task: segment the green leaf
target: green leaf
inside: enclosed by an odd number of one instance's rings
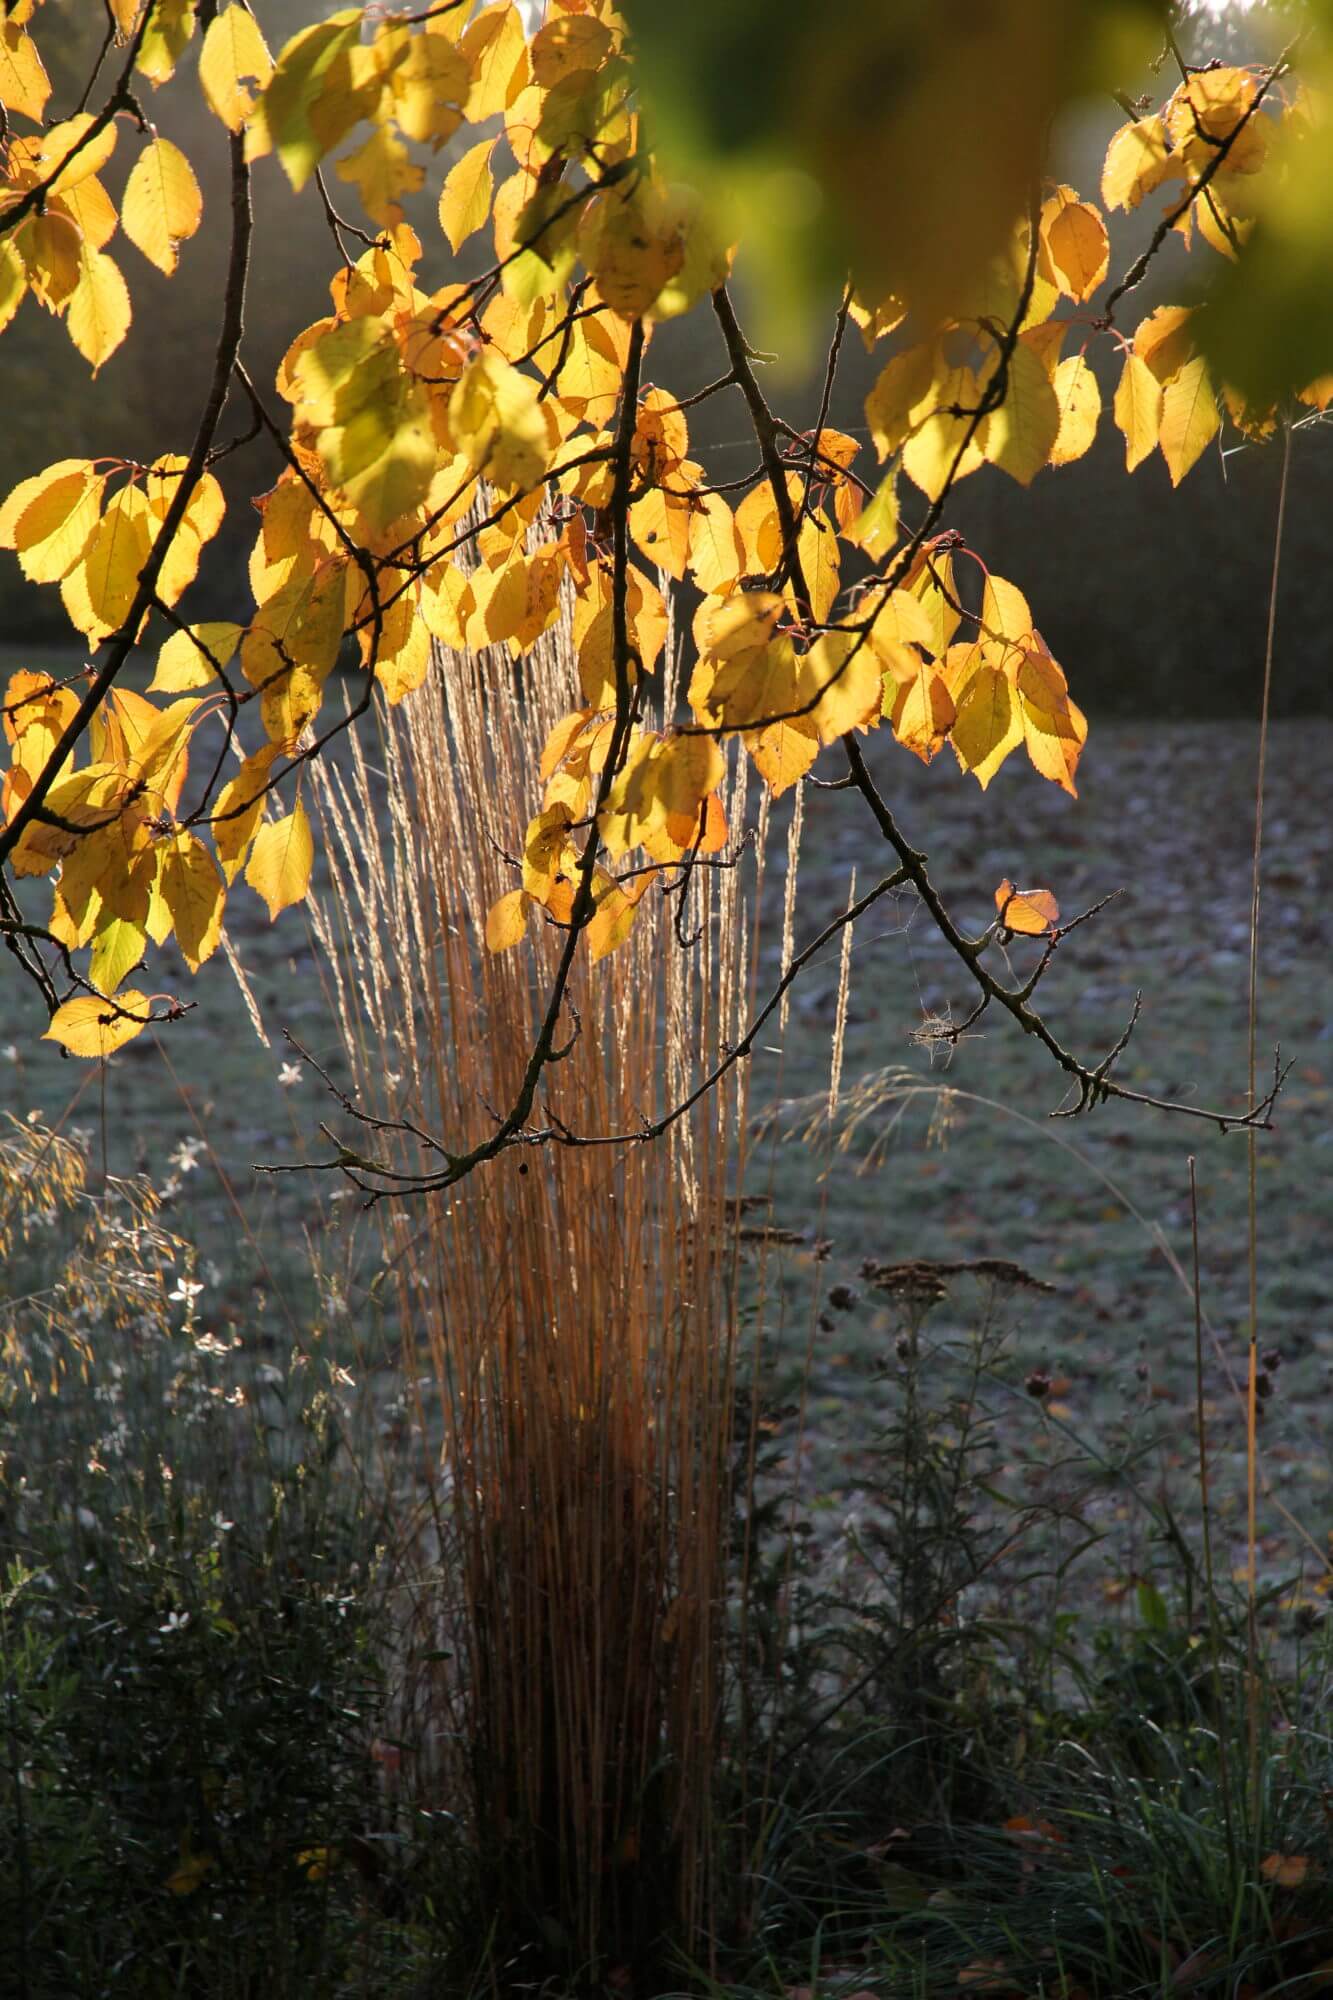
[[[312,176],[320,161],[357,124],[365,109],[364,84],[359,91],[354,80],[353,53],[360,47],[361,8],[344,8],[326,20],[300,32],[282,49],[262,101],[272,143],[294,187],[298,192]]]

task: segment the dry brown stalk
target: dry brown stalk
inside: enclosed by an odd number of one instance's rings
[[[669,1932],[697,1944],[711,1929],[718,1882],[712,1804],[724,1705],[723,1628],[735,1386],[734,1242],[726,1203],[744,1116],[744,1067],[655,1144],[621,1148],[516,1147],[428,1205],[384,1203],[375,1210],[404,1337],[407,1380],[433,1380],[442,1410],[426,1471],[443,1545],[431,1643],[455,1654],[447,1683],[433,1688],[449,1712],[438,1782],[467,1807],[502,1923],[519,1936],[559,1927],[577,1964],[634,1959]],[[384,719],[385,799],[354,738],[349,771],[316,765],[336,902],[319,919],[359,1108],[381,1118],[409,1118],[462,1149],[479,1141],[516,1096],[564,934],[548,924],[499,957],[483,949],[484,911],[516,881],[511,853],[535,787],[534,747],[580,697],[567,617],[517,670],[503,650],[437,655],[426,683]],[[679,1100],[743,1029],[754,946],[746,932],[742,870],[697,869],[689,889],[698,946],[682,950],[673,933],[673,900],[653,891],[626,946],[595,967],[580,953],[569,989],[570,1052],[547,1070],[537,1117],[595,1131],[631,1130]],[[404,1172],[421,1164],[409,1134],[388,1135]],[[744,768],[733,778],[732,825],[744,821]]]

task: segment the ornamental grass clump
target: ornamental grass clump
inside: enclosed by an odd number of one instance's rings
[[[727,1196],[743,1128],[744,1081],[738,1069],[649,1146],[636,1135],[686,1097],[740,1034],[751,960],[739,869],[695,866],[666,895],[655,885],[627,943],[599,964],[578,956],[531,1122],[554,1142],[507,1150],[455,1188],[377,1207],[386,1273],[427,1448],[423,1476],[439,1554],[438,1585],[416,1595],[430,1665],[417,1687],[418,1723],[435,1723],[435,1794],[464,1813],[497,1949],[588,1971],[658,1959],[667,1940],[697,1949],[712,1927],[720,1875],[713,1807],[724,1703],[723,1650],[736,1362],[733,1243]],[[319,769],[336,901],[321,917],[358,1112],[439,1133],[461,1152],[483,1140],[521,1088],[567,930],[549,921],[502,954],[485,949],[485,912],[521,878],[513,855],[539,744],[577,696],[576,662],[566,619],[517,676],[505,652],[435,653],[427,681],[384,719],[384,803],[357,743],[342,776]],[[401,1124],[372,1142],[407,1173],[443,1161]],[[745,814],[743,771],[734,774],[728,818],[737,827]],[[577,1144],[582,1134],[624,1134],[617,1143]]]

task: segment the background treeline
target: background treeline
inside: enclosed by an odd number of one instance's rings
[[[989,469],[963,485],[948,516],[993,567],[1022,586],[1079,699],[1095,714],[1250,715],[1256,705],[1281,447],[1212,452],[1176,496],[1156,455],[1129,479],[1108,406],[1096,445],[1079,463],[1042,475],[1027,493]],[[205,225],[167,281],[120,238],[109,245],[129,279],[136,318],[130,337],[94,381],[63,332],[30,300],[6,335],[0,366],[0,491],[60,456],[119,454],[140,459],[189,446],[217,324],[228,238],[225,140],[199,98],[187,90],[156,101],[144,86],[145,111],[190,154],[205,195]],[[338,261],[316,188],[295,199],[274,160],[257,167],[255,258],[248,291],[247,360],[256,382],[267,384],[290,338],[328,308],[327,282]],[[1280,713],[1312,713],[1327,706],[1325,547],[1333,500],[1333,454],[1318,422],[1295,436],[1279,617],[1281,668],[1274,694]],[[221,465],[229,517],[184,608],[192,615],[243,617],[249,600],[244,568],[254,529],[249,499],[271,483],[280,466],[271,448],[252,443]],[[71,636],[55,591],[26,586],[13,556],[0,551],[0,625],[5,651],[66,644]],[[64,114],[78,99],[103,37],[100,13],[77,0],[48,0],[67,28],[45,44],[57,52],[54,105]],[[648,371],[684,394],[721,372],[706,315],[659,335]],[[1236,8],[1221,16],[1203,15],[1190,31],[1193,57],[1266,55],[1282,27],[1267,10]],[[481,235],[453,261],[433,215],[447,149],[407,211],[425,246],[423,283],[434,286],[487,255]],[[720,397],[694,415],[692,445],[722,480],[748,471],[738,410]],[[1060,149],[1060,169],[1083,191],[1095,193],[1101,155],[1120,114],[1109,104],[1105,118],[1094,111]],[[871,356],[849,339],[830,420],[864,436],[863,398],[891,347]],[[1129,331],[1154,303],[1188,297],[1186,259],[1168,254],[1120,316]],[[275,47],[315,15],[307,0],[267,0],[261,17]],[[801,387],[784,386],[782,406],[809,423],[816,415],[822,355],[813,353]],[[1132,257],[1157,213],[1155,202],[1113,234],[1116,267]],[[106,177],[117,192],[138,148],[127,128]],[[350,220],[364,224],[355,191],[329,176],[331,192]],[[1099,361],[1104,400],[1109,405],[1116,372]],[[1142,84],[1159,96],[1171,85],[1167,74]],[[246,412],[232,405],[233,433],[246,429]],[[920,498],[903,482],[909,520]]]

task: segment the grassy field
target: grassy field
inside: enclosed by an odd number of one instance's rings
[[[1188,1159],[1196,1158],[1206,1327],[1202,1384],[1230,1677],[1246,1563],[1247,1139],[1204,1123],[1116,1105],[1060,1122],[1061,1080],[1041,1051],[989,1014],[951,1053],[929,1029],[968,1008],[957,969],[913,903],[881,903],[854,933],[839,1098],[829,1107],[839,947],[809,969],[755,1057],[743,1299],[764,1330],[759,1491],[776,1523],[750,1588],[757,1632],[784,1591],[794,1610],[781,1643],[780,1799],[755,1850],[757,1930],[728,1943],[758,1991],[1056,1994],[1232,1992],[1226,1960],[1329,1970],[1316,1918],[1327,1762],[1302,1672],[1325,1615],[1333,1526],[1326,1411],[1333,1367],[1327,1159],[1333,1029],[1325,988],[1330,724],[1281,724],[1271,740],[1259,996],[1261,1072],[1278,1041],[1295,1065],[1258,1157],[1262,1485],[1258,1506],[1259,1632],[1289,1688],[1262,1713],[1262,1774],[1239,1832],[1212,1773],[1203,1634]],[[342,1115],[284,1034],[342,1073],[320,957],[300,911],[273,925],[243,887],[228,924],[250,1001],[219,955],[194,982],[167,959],[160,983],[199,1004],[94,1068],[39,1040],[36,999],[6,972],[0,1110],[82,1135],[91,1185],[147,1174],[183,1260],[158,1290],[160,1334],[97,1349],[29,1422],[22,1387],[5,1397],[0,1526],[10,1567],[0,1595],[13,1757],[27,1759],[35,1831],[3,1826],[30,1992],[232,1992],[458,1993],[488,1905],[444,1808],[397,1775],[414,1754],[383,1583],[402,1562],[411,1426],[393,1326],[378,1302],[379,1240],[333,1175],[255,1173],[323,1156]],[[1143,1090],[1233,1111],[1244,1105],[1254,732],[1227,725],[1096,726],[1072,801],[1013,761],[984,798],[942,758],[928,771],[887,741],[872,745],[881,786],[956,914],[979,929],[1002,877],[1053,889],[1066,916],[1115,890],[1116,901],[1062,946],[1041,995],[1064,1043],[1095,1063],[1143,996],[1142,1020],[1118,1073]],[[796,947],[886,867],[853,795],[808,789],[796,898]],[[757,991],[777,977],[789,800],[774,811]],[[962,1640],[942,1723],[931,1679]],[[1082,1754],[1096,1759],[1097,1810],[1082,1794]],[[1043,1971],[1054,1948],[1082,1973]]]
[[[1245,1379],[1248,1340],[1247,1137],[1196,1121],[1110,1104],[1078,1120],[1053,1120],[1064,1082],[1042,1050],[989,1013],[950,1055],[917,1040],[923,1021],[964,1017],[969,1001],[959,970],[921,911],[909,902],[895,916],[872,912],[855,937],[840,1114],[809,1133],[829,1081],[828,1043],[836,1005],[836,960],[797,991],[784,1050],[762,1058],[755,1099],[789,1104],[776,1129],[808,1133],[803,1144],[772,1143],[755,1159],[751,1188],[771,1192],[774,1222],[799,1227],[813,1215],[835,1246],[822,1276],[854,1284],[860,1260],[1011,1258],[1054,1289],[1010,1297],[1014,1380],[1040,1367],[1057,1383],[1046,1413],[1101,1444],[1166,1431],[1172,1443],[1155,1470],[1188,1512],[1194,1400],[1188,1156],[1196,1155],[1207,1349],[1205,1389],[1224,1520],[1241,1529],[1245,1424],[1234,1384]],[[1066,916],[1115,890],[1118,900],[1066,943],[1040,991],[1047,1016],[1066,1046],[1093,1063],[1117,1040],[1141,991],[1142,1019],[1117,1073],[1140,1090],[1228,1110],[1245,1103],[1250,863],[1256,747],[1253,731],[1227,726],[1094,727],[1076,802],[1011,762],[983,798],[941,759],[928,771],[884,745],[877,769],[908,836],[931,852],[936,887],[979,930],[1002,878],[1052,887]],[[1317,1577],[1333,1525],[1325,1412],[1333,1368],[1333,1258],[1329,1257],[1332,1025],[1325,979],[1330,843],[1319,769],[1333,732],[1311,723],[1283,725],[1272,735],[1261,927],[1259,1065],[1266,1079],[1276,1043],[1295,1062],[1271,1131],[1258,1139],[1260,1349],[1267,1357],[1263,1456],[1277,1505],[1262,1508],[1263,1557],[1268,1575]],[[884,866],[846,794],[810,796],[797,900],[807,926],[845,901],[851,868],[864,888]],[[884,1349],[894,1316],[866,1290],[831,1335],[815,1327],[813,1384],[832,1434],[864,1431],[875,1405],[846,1390],[847,1373]],[[1145,1556],[1114,1537],[1103,1548],[1108,1588]],[[959,1286],[955,1307],[932,1317],[951,1339],[977,1307],[975,1287]],[[807,1274],[791,1271],[792,1302],[813,1303]]]

